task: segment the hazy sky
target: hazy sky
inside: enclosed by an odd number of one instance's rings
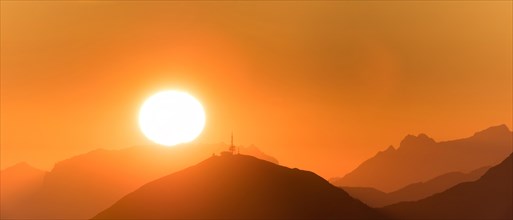
[[[1,168],[23,161],[44,169],[50,169],[55,161],[98,148],[116,149],[138,145],[152,144],[140,132],[137,123],[137,114],[144,99],[157,91],[176,88],[188,91],[202,102],[207,112],[207,126],[196,142],[201,143],[229,142],[230,131],[234,130],[236,144],[254,144],[287,166],[311,170],[325,177],[341,176],[375,153],[399,142],[407,134],[426,133],[437,141],[465,137],[493,125],[506,124],[511,130],[513,117],[512,38],[512,2],[461,2],[457,1],[413,2],[194,2],[141,1],[81,2],[1,1]]]

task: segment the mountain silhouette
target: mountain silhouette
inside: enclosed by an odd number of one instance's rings
[[[264,153],[260,151],[261,150],[254,145],[250,145],[247,147],[241,147],[240,149],[240,153],[246,155],[250,155],[257,158],[271,162],[277,164],[279,164],[279,161],[275,158]]]
[[[41,187],[22,203],[14,207],[7,217],[18,219],[22,218],[29,219],[37,218],[42,219],[87,219],[108,207],[128,193],[150,181],[192,165],[220,150],[227,148],[224,144],[201,145],[193,144],[170,148],[155,146],[142,146],[127,148],[119,150],[107,150],[99,149],[58,162],[51,171],[47,174]],[[259,157],[277,162],[277,160],[261,152],[255,147],[249,150],[242,146],[241,152],[255,153]]]
[[[0,172],[0,218],[4,219],[9,217],[17,205],[18,205],[29,197],[42,187],[44,177],[47,172],[35,168],[26,163],[19,163]]]
[[[382,211],[397,219],[490,219],[513,219],[513,153],[500,164],[489,169],[479,180],[472,182],[461,183],[443,192],[415,202],[404,202],[384,207]]]
[[[409,135],[404,138],[397,150],[391,147],[384,151],[365,161],[354,170],[341,178],[332,180],[333,184],[339,186],[371,187],[384,192],[392,192],[413,183],[423,182],[440,175],[451,172],[468,172],[486,166],[490,166],[498,163],[512,152],[513,138],[513,133],[504,125],[500,125],[476,133],[471,137],[462,139],[442,142],[437,142],[423,134],[416,136]]]
[[[468,173],[456,172],[452,172],[441,175],[425,182],[414,183],[393,192],[387,193],[372,188],[364,187],[344,187],[342,188],[353,197],[358,199],[363,202],[372,207],[381,207],[405,201],[416,201],[446,190],[460,183],[474,181],[480,178],[490,167],[484,167]]]
[[[328,219],[365,219],[380,218],[377,212],[359,201],[350,197],[346,192],[332,185],[322,178],[311,172],[284,167],[249,156],[241,155],[225,155],[221,156],[213,156],[196,165],[146,184],[137,190],[127,195],[111,207],[98,214],[94,219]]]

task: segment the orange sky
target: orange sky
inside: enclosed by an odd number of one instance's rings
[[[286,165],[314,171],[325,177],[340,176],[352,169],[365,159],[392,144],[396,146],[406,134],[426,133],[439,141],[469,136],[492,125],[505,124],[512,129],[512,58],[512,3],[507,1],[497,2],[270,2],[142,2],[137,1],[87,2],[11,2],[1,1],[1,168],[23,161],[48,170],[56,161],[97,148],[115,149],[151,143],[141,133],[137,125],[137,113],[143,100],[159,90],[177,88],[188,91],[202,102],[207,112],[207,125],[197,142],[202,143],[228,142],[231,130],[235,132],[235,143],[245,145],[254,144]]]

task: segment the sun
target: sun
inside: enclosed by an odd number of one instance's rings
[[[171,146],[192,141],[201,133],[204,128],[206,119],[203,107],[197,99],[185,92],[173,90],[165,90],[157,93],[148,98],[143,104],[139,113],[139,125],[142,132],[148,139],[160,145]]]

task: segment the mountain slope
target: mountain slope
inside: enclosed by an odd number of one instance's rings
[[[343,177],[332,181],[333,185],[342,186],[371,187],[386,192],[394,191],[413,183],[426,181],[440,175],[451,172],[468,172],[485,166],[489,166],[498,163],[512,152],[513,138],[513,133],[504,125],[493,127],[477,133],[471,137],[457,140],[442,142],[436,142],[424,134],[417,136],[408,135],[401,143],[397,150],[391,147],[364,162],[354,170]]]
[[[9,217],[17,205],[41,188],[43,183],[44,178],[47,172],[37,169],[25,163],[19,163],[0,172],[0,218],[5,218]]]
[[[456,172],[452,172],[441,175],[425,182],[411,184],[399,190],[389,193],[389,195],[392,200],[391,204],[396,203],[402,201],[416,201],[446,190],[460,183],[474,181],[479,179],[490,167],[484,167],[473,171],[469,173]]]
[[[353,197],[360,200],[371,207],[381,207],[405,201],[416,201],[446,190],[460,183],[474,181],[480,178],[490,167],[484,167],[468,173],[454,172],[441,175],[425,182],[411,184],[394,192],[385,193],[375,189],[366,187],[344,187],[342,188]]]
[[[354,219],[363,218],[379,218],[376,212],[359,201],[350,197],[346,192],[330,184],[322,178],[311,172],[287,168],[249,156],[239,155],[227,156],[214,156],[196,165],[149,183],[126,196],[106,210],[98,214],[94,219],[250,219],[292,219],[296,218],[309,219],[342,218]]]
[[[228,147],[222,144],[210,145],[197,145],[189,144],[170,148],[151,146],[143,146],[127,148],[119,150],[97,150],[58,162],[46,177],[41,188],[34,193],[24,202],[15,207],[8,217],[18,219],[22,218],[57,219],[84,219],[89,218],[108,207],[128,193],[148,182],[191,165],[212,154]],[[250,150],[258,153],[261,157],[272,158],[255,149]],[[245,147],[240,149],[245,152]]]
[[[339,187],[341,188],[345,191],[352,197],[361,201],[371,207],[380,207],[385,206],[382,204],[392,204],[389,196],[388,193],[383,192],[373,188],[367,187]]]
[[[404,219],[417,219],[421,218],[426,219],[513,219],[513,154],[512,154],[500,164],[489,169],[479,180],[472,182],[468,182],[457,185],[441,193],[437,194],[416,202],[404,202],[382,208],[383,212],[395,218]]]

